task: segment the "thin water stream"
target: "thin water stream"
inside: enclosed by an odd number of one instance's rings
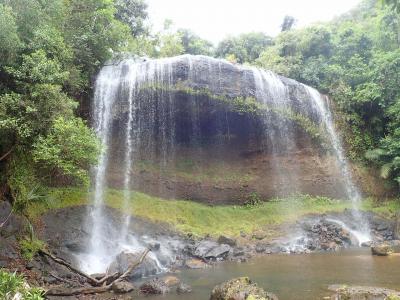
[[[185,295],[178,295],[173,291],[162,296],[148,296],[144,298],[150,300],[160,299],[165,300],[180,300],[184,299],[199,300],[205,300],[209,299],[211,291],[215,285],[230,279],[241,276],[248,276],[266,290],[277,295],[280,300],[319,300],[332,294],[327,289],[328,285],[335,284],[377,286],[395,289],[400,289],[400,256],[380,257],[372,256],[369,249],[353,249],[331,253],[318,253],[302,255],[270,255],[252,259],[247,263],[225,262],[211,268],[202,270],[183,270],[177,275],[184,283],[189,284],[193,287],[193,293]]]

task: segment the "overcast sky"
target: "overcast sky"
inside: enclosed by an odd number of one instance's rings
[[[338,15],[349,10],[358,4],[361,0],[147,0],[149,7],[150,20],[153,25],[155,30],[160,30],[165,19],[172,19],[176,28],[188,28],[204,38],[216,43],[228,35],[235,35],[246,32],[255,31],[261,31],[271,35],[275,35],[279,32],[282,21],[285,15],[289,15],[293,16],[298,20],[297,27],[302,27],[305,25],[319,21],[327,21]]]

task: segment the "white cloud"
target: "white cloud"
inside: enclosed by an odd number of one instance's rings
[[[295,17],[298,21],[297,26],[300,27],[318,21],[327,21],[340,14],[349,10],[359,3],[361,0],[242,0],[147,0],[149,7],[150,20],[156,30],[160,30],[165,19],[172,19],[177,28],[189,28],[202,37],[210,40],[216,43],[228,35],[235,35],[246,32],[255,31],[261,31],[271,35],[275,35],[279,32],[282,21],[285,15],[290,15]]]

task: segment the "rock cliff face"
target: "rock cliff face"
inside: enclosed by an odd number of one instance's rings
[[[104,67],[97,80],[94,106],[95,121],[95,128],[107,127],[107,145],[106,177],[108,185],[115,187],[132,188],[161,197],[187,199],[219,204],[253,202],[298,193],[344,198],[348,197],[343,172],[343,164],[338,160],[332,140],[326,129],[330,116],[328,99],[312,89],[293,80],[278,76],[271,72],[232,64],[228,62],[207,57],[186,55],[173,58],[154,60],[124,60],[116,64]]]

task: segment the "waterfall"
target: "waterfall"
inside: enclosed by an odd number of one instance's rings
[[[325,129],[344,182],[345,193],[357,209],[361,197],[353,181],[349,167],[339,139],[335,131],[330,110],[322,96],[314,89],[278,76],[272,72],[250,67],[234,65],[226,61],[202,56],[183,55],[178,57],[158,59],[128,59],[103,67],[96,80],[93,107],[93,122],[95,130],[104,147],[97,166],[93,170],[93,188],[92,207],[88,210],[87,225],[89,231],[88,250],[79,257],[82,269],[90,273],[103,272],[118,253],[125,249],[131,250],[143,247],[143,241],[136,237],[131,228],[132,201],[135,197],[134,188],[140,185],[140,163],[149,166],[144,173],[159,177],[156,184],[142,183],[143,189],[159,195],[174,198],[176,175],[167,172],[176,166],[176,160],[184,158],[187,153],[207,157],[214,141],[217,140],[218,157],[225,158],[227,149],[220,146],[227,141],[222,138],[228,136],[228,147],[232,147],[229,143],[236,135],[243,134],[242,124],[237,124],[240,114],[232,121],[233,112],[229,111],[227,103],[217,101],[251,96],[268,108],[262,115],[263,138],[262,144],[269,158],[274,190],[277,196],[287,195],[286,188],[292,192],[302,192],[300,165],[292,162],[290,157],[302,150],[297,140],[298,128],[294,121],[283,117],[289,110],[307,116]],[[127,215],[117,224],[110,224],[105,211],[106,189],[111,180],[123,191],[122,209]],[[354,218],[362,218],[356,212]]]
[[[293,124],[282,118],[274,119],[272,115],[267,112],[264,116],[264,121],[265,131],[267,138],[265,148],[270,147],[272,159],[271,162],[276,175],[277,180],[275,183],[276,188],[281,196],[289,196],[285,191],[285,182],[289,182],[292,186],[292,193],[297,191],[297,178],[298,170],[296,165],[291,165],[291,172],[282,173],[282,168],[276,156],[289,155],[297,150],[297,146],[295,142],[295,136]],[[255,82],[257,99],[266,106],[272,109],[279,110],[286,110],[291,108],[291,103],[288,89],[276,74],[270,71],[252,68]]]
[[[331,111],[328,106],[328,99],[323,99],[323,96],[316,90],[308,86],[304,85],[305,88],[312,101],[314,107],[322,119],[322,122],[327,132],[328,138],[329,136],[330,145],[333,149],[339,169],[343,177],[347,198],[351,200],[353,207],[352,213],[354,218],[357,222],[358,226],[357,230],[360,231],[363,237],[362,241],[370,240],[369,227],[359,211],[361,203],[361,196],[359,190],[352,180],[352,176],[347,159],[345,155],[339,138],[335,129]]]

